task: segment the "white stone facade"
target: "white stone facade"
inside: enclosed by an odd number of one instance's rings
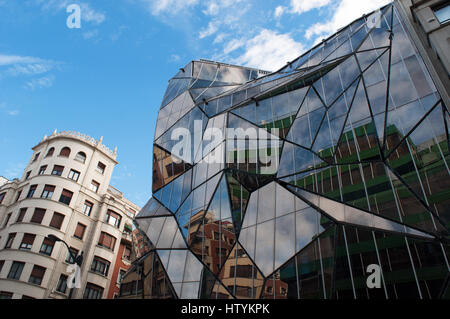
[[[110,181],[116,162],[116,151],[109,150],[102,143],[79,133],[67,132],[55,133],[45,138],[33,148],[33,154],[21,178],[8,183],[0,187],[0,292],[12,294],[13,299],[28,297],[37,298],[67,298],[69,294],[69,287],[64,292],[58,291],[58,283],[61,275],[68,275],[66,259],[68,255],[67,247],[61,242],[56,242],[50,255],[41,252],[45,237],[51,234],[63,239],[70,247],[84,253],[84,260],[81,269],[81,288],[74,289],[72,298],[85,298],[86,285],[94,285],[104,290],[99,293],[100,298],[106,298],[116,260],[120,244],[125,229],[131,228],[133,215],[141,209],[123,197],[121,192],[110,186]],[[108,272],[104,274],[91,270],[95,256],[110,263]],[[46,268],[41,284],[30,283],[30,275],[35,265]],[[115,246],[111,249],[100,246],[99,242],[102,231],[115,238]],[[11,278],[11,269],[14,262],[25,263],[18,279]],[[30,250],[21,246],[25,234],[36,235]],[[45,214],[41,222],[32,221],[36,208],[45,209]],[[60,227],[51,224],[55,213],[62,214],[64,218]],[[81,240],[74,236],[78,223],[86,226]],[[120,216],[120,223],[114,225],[114,219],[107,220],[108,210]],[[44,199],[45,186],[55,187],[52,196]],[[88,217],[83,211],[86,201],[94,205]],[[63,191],[73,193],[72,198],[64,203]],[[98,185],[97,192],[92,185],[94,180]],[[15,234],[14,240],[8,243],[11,234]],[[70,155],[67,150],[60,152],[65,148],[70,148]],[[34,194],[28,193],[35,186]]]

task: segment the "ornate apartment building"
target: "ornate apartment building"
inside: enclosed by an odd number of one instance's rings
[[[70,290],[67,286],[69,264],[73,262],[64,243],[51,241],[48,236],[53,235],[64,241],[75,254],[83,254],[83,262],[81,268],[81,287],[73,289],[71,298],[83,298],[90,299],[113,298],[115,290],[119,287],[120,276],[130,267],[132,220],[135,214],[140,208],[125,198],[121,192],[109,185],[116,164],[117,150],[112,151],[102,144],[102,137],[99,141],[79,133],[55,131],[51,136],[43,138],[33,149],[33,155],[25,170],[21,179],[16,179],[0,187],[0,298],[49,298],[60,299],[69,298]]]

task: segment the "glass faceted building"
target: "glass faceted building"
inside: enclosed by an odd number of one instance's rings
[[[153,196],[134,220],[148,248],[134,263],[132,270],[122,279],[121,298],[246,298],[353,299],[450,298],[449,265],[450,249],[448,233],[450,222],[449,113],[394,4],[390,4],[371,15],[359,19],[274,73],[202,60],[191,62],[170,81],[159,112],[153,149]],[[226,134],[219,140],[204,135],[207,129],[253,129],[267,134],[242,138]],[[179,141],[179,129],[188,129],[193,141],[183,152],[192,156],[179,158],[171,154]],[[380,288],[370,288],[371,265],[379,265]],[[213,153],[222,157],[222,161],[214,162],[205,160]]]

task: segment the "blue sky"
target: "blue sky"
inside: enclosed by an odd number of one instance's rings
[[[32,153],[31,148],[55,129],[59,131],[69,130],[81,132],[96,138],[104,136],[103,143],[112,149],[117,145],[119,165],[115,169],[111,184],[123,192],[127,198],[142,206],[151,197],[151,172],[152,146],[157,114],[168,80],[182,67],[192,60],[202,58],[274,71],[301,54],[323,38],[357,18],[389,2],[382,0],[197,0],[0,0],[0,175],[10,179],[20,177]],[[70,29],[66,26],[67,6],[74,3],[80,5],[82,16],[80,29]]]

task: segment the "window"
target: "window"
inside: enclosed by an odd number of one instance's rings
[[[10,292],[0,291],[0,300],[1,300],[4,299],[2,300],[12,299],[13,295],[14,294]]]
[[[99,183],[93,180],[91,183],[90,188],[93,192],[97,193],[98,190],[100,185]]]
[[[234,277],[235,276],[234,274],[236,273],[236,277],[239,278],[252,278],[253,268],[251,265],[238,265],[236,266],[231,266],[230,271],[230,277]]]
[[[40,285],[41,285],[42,281],[43,278],[45,274],[46,268],[39,266],[35,265],[29,278],[28,282],[33,284]]]
[[[447,4],[437,7],[433,9],[435,15],[440,23],[443,24],[449,21],[450,21],[450,4],[447,3]]]
[[[64,147],[61,151],[59,155],[59,156],[64,157],[69,157],[71,152],[70,148],[66,147]]]
[[[17,195],[16,200],[16,202],[19,201],[20,198],[22,193],[22,190],[20,190]]]
[[[65,275],[61,274],[60,279],[59,277],[58,283],[56,288],[56,292],[57,291],[61,293],[66,293],[67,287],[67,281],[68,277]]]
[[[45,185],[43,192],[41,196],[41,198],[46,199],[51,199],[53,195],[55,190],[55,186],[51,185]]]
[[[59,202],[63,203],[67,205],[70,205],[71,200],[73,195],[73,193],[65,189],[64,189],[61,194]]]
[[[101,275],[106,276],[108,275],[109,268],[110,266],[110,262],[104,259],[97,256],[95,256],[90,270]]]
[[[16,235],[16,233],[10,233],[8,236],[7,242],[6,243],[4,249],[8,249],[11,248]]]
[[[84,299],[101,299],[103,294],[103,288],[93,284],[89,283],[87,283],[83,298]]]
[[[40,249],[40,253],[49,256],[51,256],[54,246],[54,242],[51,240],[47,238],[44,238],[44,240],[42,244]]]
[[[22,222],[26,213],[27,209],[28,208],[21,208],[18,215],[16,222],[17,223]]]
[[[67,252],[67,254],[65,262],[66,262],[70,264],[74,264],[75,262],[75,260],[74,260],[69,252]],[[77,256],[79,251],[76,249],[72,247],[71,246],[70,250],[74,256]]]
[[[63,166],[55,165],[52,171],[52,175],[54,175],[61,176],[63,172],[64,168]]]
[[[25,180],[28,180],[31,174],[31,171],[29,171],[26,173]]]
[[[124,247],[123,259],[128,260],[132,259],[131,258],[131,249],[128,247]]]
[[[80,223],[78,223],[75,231],[74,236],[75,237],[81,240],[83,239],[85,233],[86,227],[86,226]]]
[[[121,218],[121,216],[113,211],[109,210],[108,210],[105,218],[105,222],[117,228],[121,227],[120,226]]]
[[[12,214],[13,213],[9,213],[6,217],[5,224],[4,222],[4,226],[5,228],[8,224]]]
[[[119,284],[122,282],[124,275],[125,277],[126,272],[125,270],[120,269],[117,280],[118,285]]]
[[[32,217],[31,220],[32,223],[41,224],[42,221],[45,215],[46,210],[40,208],[36,208]]]
[[[10,269],[10,271],[7,278],[10,279],[19,280],[23,270],[25,263],[21,262],[14,261]]]
[[[86,160],[86,154],[84,152],[80,152],[76,155],[75,160],[76,160],[83,163],[84,164]]]
[[[40,153],[37,153],[34,157],[33,161],[31,162],[33,162],[37,161],[40,155]]]
[[[4,261],[5,260],[0,260],[0,274],[2,270],[3,269]]]
[[[106,167],[106,165],[101,162],[99,162],[97,166],[97,169],[96,170],[103,175],[105,171]]]
[[[45,166],[41,166],[39,171],[38,174],[38,175],[42,175],[45,174],[46,168],[47,170],[47,165],[43,165]]]
[[[61,227],[65,217],[63,214],[57,213],[55,212],[53,215],[52,219],[49,226],[57,229],[61,229]]]
[[[37,185],[34,185],[30,186],[30,188],[26,198],[28,198],[28,199],[33,197],[35,192],[37,188]]]
[[[53,146],[52,148],[50,148],[46,156],[46,157],[50,157],[53,156],[55,148],[54,150]]]
[[[77,182],[80,176],[80,172],[76,171],[72,169],[71,170],[69,173],[69,176],[68,177],[76,182]]]
[[[116,241],[115,237],[112,236],[104,232],[102,232],[100,236],[99,242],[98,245],[106,248],[112,250],[114,250],[115,243]]]
[[[90,216],[91,213],[93,208],[93,203],[89,202],[90,201],[85,201],[83,209],[83,213],[88,216]]]
[[[1,205],[6,195],[6,193],[1,193],[0,196],[0,203]]]
[[[23,237],[22,242],[19,249],[24,250],[31,250],[36,236],[33,234],[29,234],[25,233]]]

